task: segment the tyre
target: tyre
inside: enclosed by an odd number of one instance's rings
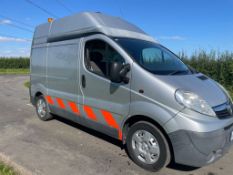
[[[145,169],[153,172],[158,171],[168,164],[170,161],[170,152],[168,144],[166,139],[162,133],[157,127],[152,124],[148,122],[139,122],[131,126],[131,127],[127,135],[126,142],[126,144],[127,152],[129,156],[136,164]]]
[[[36,111],[37,115],[39,118],[40,119],[43,121],[51,120],[54,117],[50,114],[48,105],[43,95],[42,95],[36,98]]]

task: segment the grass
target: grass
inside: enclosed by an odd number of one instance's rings
[[[29,80],[28,82],[27,80],[24,84],[25,87],[29,88],[30,84]]]
[[[0,69],[0,75],[13,74],[29,74],[29,69]]]
[[[0,175],[19,175],[19,173],[15,173],[17,172],[11,167],[7,165],[2,162],[0,162]]]

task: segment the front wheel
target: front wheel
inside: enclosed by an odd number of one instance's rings
[[[168,144],[165,137],[164,136],[160,130],[152,124],[148,122],[139,122],[135,124],[130,128],[126,141],[127,151],[130,157],[136,164],[145,169],[151,171],[158,171],[166,165],[170,160],[170,152]]]
[[[50,114],[48,105],[43,95],[42,95],[36,98],[36,111],[37,115],[39,118],[40,119],[44,121],[50,120],[54,117]]]

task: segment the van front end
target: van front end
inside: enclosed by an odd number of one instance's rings
[[[165,131],[170,142],[171,151],[175,162],[181,164],[196,167],[201,167],[213,163],[227,153],[233,143],[233,110],[232,99],[225,89],[219,84],[204,74],[200,73],[186,65],[174,54],[164,47],[158,44],[135,39],[121,38],[116,38],[115,41],[123,47],[135,61],[132,67],[132,87],[131,103],[146,103],[139,107],[135,107],[132,111],[149,116],[161,125]],[[144,92],[140,95],[140,89]]]
[[[212,117],[208,116],[186,109],[180,112],[172,119],[167,123],[166,122],[165,128],[169,130],[169,137],[171,141],[173,149],[175,162],[178,163],[195,167],[201,167],[212,163],[216,161],[227,153],[233,144],[233,116],[232,111],[233,107],[232,103],[227,103],[213,108],[216,114],[216,117]],[[215,111],[215,110],[222,108],[222,111]]]

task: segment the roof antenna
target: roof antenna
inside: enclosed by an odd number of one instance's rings
[[[124,18],[123,10],[122,9],[119,2],[118,4],[116,0],[116,4],[118,5],[119,12],[121,17]]]

